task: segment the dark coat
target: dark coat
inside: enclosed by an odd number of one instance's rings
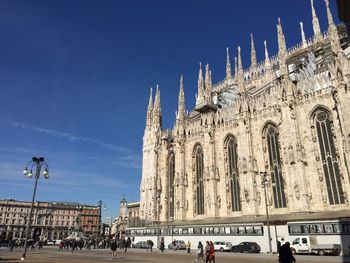
[[[292,263],[296,261],[293,255],[290,247],[289,244],[285,244],[281,246],[279,252],[279,262],[282,263]]]

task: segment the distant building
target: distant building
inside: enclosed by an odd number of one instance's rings
[[[129,203],[127,207],[128,207],[128,227],[134,227],[139,226],[141,225],[140,220],[139,214],[140,206],[140,202],[132,202],[134,203]]]
[[[128,218],[128,205],[126,200],[123,196],[123,198],[120,202],[120,209],[119,216],[115,218],[115,219],[112,225],[111,234],[112,235],[118,238],[123,238],[125,235],[125,231],[127,226]]]
[[[45,202],[37,201],[34,203],[31,227],[30,238],[39,239],[63,239],[69,235],[73,230],[78,229],[82,230],[87,235],[97,234],[100,210],[98,206],[83,205],[78,203],[58,202]],[[25,237],[29,214],[30,210],[31,202],[9,199],[7,200],[0,200],[0,239],[6,239],[21,238]]]

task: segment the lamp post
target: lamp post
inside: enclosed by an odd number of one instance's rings
[[[27,247],[27,243],[31,225],[31,221],[33,212],[33,208],[35,199],[36,192],[38,180],[40,176],[41,168],[45,166],[45,168],[42,174],[46,180],[50,177],[48,172],[49,168],[47,164],[44,160],[44,157],[34,157],[33,156],[32,161],[28,162],[23,172],[24,175],[30,178],[34,175],[32,171],[35,166],[36,171],[35,172],[35,183],[33,192],[32,199],[29,216],[27,226],[26,234],[25,238],[24,251],[21,260],[25,260],[26,258]],[[28,168],[29,164],[31,166],[29,171],[28,172]]]
[[[267,228],[268,234],[269,248],[269,252],[272,253],[271,235],[270,229],[270,225],[269,212],[267,200],[267,193],[266,189],[269,185],[269,181],[267,178],[267,172],[260,172],[260,174],[262,177],[261,185],[264,189],[265,206],[266,212]]]
[[[102,218],[102,204],[103,204],[102,200],[100,200],[98,201],[99,211],[99,224],[98,231],[98,235],[101,235]],[[106,205],[105,203],[103,209],[106,209]]]
[[[157,191],[157,246],[159,249],[159,245],[160,229],[160,212],[159,214],[160,207],[160,203],[161,191],[159,188]]]

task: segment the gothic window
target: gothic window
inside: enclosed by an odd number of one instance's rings
[[[282,168],[280,155],[279,140],[279,135],[277,127],[271,124],[266,127],[266,136],[268,151],[269,163],[271,182],[273,193],[274,204],[275,208],[281,208],[286,207],[286,201],[284,189],[284,180],[282,174]]]
[[[196,199],[196,211],[198,215],[203,215],[204,213],[204,186],[203,177],[204,171],[203,152],[202,147],[198,145],[195,149],[195,155],[194,153],[195,161],[195,171]]]
[[[318,109],[314,115],[314,119],[321,156],[325,180],[326,185],[330,204],[341,204],[345,203],[341,180],[340,172],[339,167],[339,163],[337,159],[335,145],[333,137],[334,137],[331,125],[331,119],[329,113],[322,109]]]
[[[230,194],[232,205],[232,211],[240,211],[241,209],[239,195],[240,197],[239,178],[237,163],[237,143],[234,137],[230,135],[226,141],[227,160],[228,164],[229,179],[230,189]]]
[[[174,204],[175,202],[174,197],[175,186],[174,188],[175,170],[175,157],[174,153],[171,153],[169,157],[168,162],[169,188],[169,211],[169,216],[170,218],[174,218]]]

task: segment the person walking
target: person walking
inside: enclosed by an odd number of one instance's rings
[[[199,243],[197,247],[197,256],[196,261],[199,261],[200,258],[203,263],[204,259],[204,250],[203,245],[201,241],[199,241]]]
[[[112,253],[112,259],[116,259],[116,257],[117,243],[115,239],[113,239],[110,245],[110,246]]]
[[[292,263],[296,262],[296,260],[293,255],[290,246],[290,244],[291,243],[287,242],[285,244],[280,247],[279,252],[279,262],[282,263]]]
[[[160,248],[161,252],[165,252],[164,251],[165,246],[164,237],[162,237],[160,243]]]
[[[190,254],[191,252],[191,242],[188,240],[186,247],[187,249],[187,253]]]
[[[211,259],[213,263],[215,263],[215,250],[214,245],[212,241],[210,241],[210,249]]]
[[[210,245],[209,241],[206,241],[205,252],[206,259],[206,263],[209,263],[207,262],[211,263],[210,247]]]

